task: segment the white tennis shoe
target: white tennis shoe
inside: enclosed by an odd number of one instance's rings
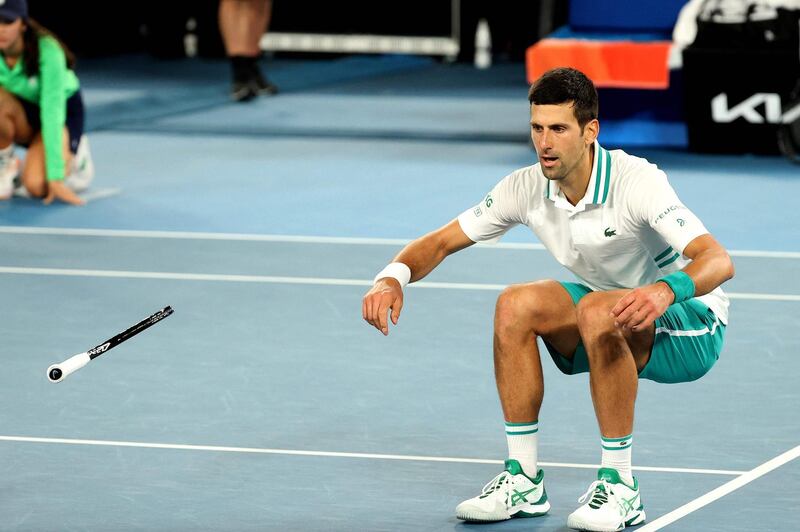
[[[14,183],[19,174],[21,165],[19,158],[14,155],[13,150],[9,150],[8,153],[0,154],[0,200],[8,199],[12,196],[14,189]]]
[[[88,188],[94,177],[94,166],[90,151],[88,139],[86,135],[81,135],[79,142],[78,147],[70,165],[70,172],[65,178],[64,183],[75,192],[82,192]]]
[[[547,513],[550,508],[543,480],[544,475],[543,470],[539,470],[536,478],[531,478],[525,475],[518,461],[510,459],[505,461],[505,470],[485,485],[480,495],[460,503],[456,509],[456,517],[465,521],[482,522],[492,522],[516,518],[541,516]]]
[[[598,479],[592,483],[587,491],[579,500],[583,505],[570,515],[567,522],[568,527],[576,530],[598,532],[615,532],[623,530],[627,526],[634,526],[643,523],[646,518],[639,491],[638,480],[634,479],[634,486],[629,486],[621,480],[619,474],[615,469],[601,468],[598,472]]]

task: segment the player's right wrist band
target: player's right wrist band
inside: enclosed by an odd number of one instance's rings
[[[399,262],[393,262],[388,265],[374,277],[373,283],[377,282],[379,279],[389,277],[396,279],[400,284],[403,289],[410,281],[411,277],[411,270],[406,264]]]
[[[695,284],[689,275],[682,271],[676,271],[665,276],[657,280],[668,285],[675,295],[674,303],[679,303],[693,298],[696,290]]]

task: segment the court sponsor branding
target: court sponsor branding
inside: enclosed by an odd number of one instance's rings
[[[776,93],[756,93],[733,107],[729,107],[727,93],[720,93],[711,100],[712,121],[719,123],[729,123],[741,118],[750,123],[761,124],[766,123],[777,124],[781,123],[788,124],[800,119],[800,103],[782,113],[782,103],[780,95]],[[759,110],[763,105],[763,115]]]

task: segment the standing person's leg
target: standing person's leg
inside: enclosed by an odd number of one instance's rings
[[[542,369],[537,338],[542,337],[550,349],[555,349],[566,361],[573,356],[580,341],[574,301],[565,286],[555,281],[542,281],[528,284],[511,286],[500,295],[496,306],[494,328],[494,357],[496,382],[504,415],[509,455],[506,465],[506,470],[486,485],[482,494],[460,504],[455,511],[458,518],[471,521],[495,521],[518,517],[532,517],[546,513],[550,506],[544,489],[543,472],[538,469],[538,418],[544,391]]]
[[[252,0],[248,2],[250,10],[250,23],[247,29],[248,32],[246,37],[249,47],[249,55],[254,57],[261,55],[260,42],[263,35],[267,32],[271,18],[272,0]]]
[[[265,29],[265,25],[269,22],[270,13],[269,8],[271,4],[270,0],[220,0],[218,16],[220,28],[225,46],[226,54],[230,57],[237,56],[254,57],[260,54],[259,40]]]
[[[10,198],[13,192],[15,177],[19,174],[20,164],[19,160],[14,154],[14,143],[28,143],[33,135],[31,126],[28,121],[23,106],[17,98],[6,90],[0,88],[0,201]]]
[[[258,53],[253,51],[251,32],[252,21],[251,4],[259,3],[259,0],[220,0],[218,14],[220,31],[223,39],[227,57],[229,58],[232,70],[231,98],[236,101],[249,101],[258,95],[251,81],[251,64]]]
[[[278,89],[267,82],[259,72],[257,62],[260,55],[260,38],[265,32],[271,16],[271,0],[220,0],[219,9],[219,24],[226,52],[231,62],[233,83],[230,96],[237,101],[246,101],[262,93],[274,94]]]
[[[257,60],[261,53],[260,48],[260,42],[261,38],[268,30],[272,12],[272,0],[262,0],[252,2],[254,5],[253,21],[251,27],[251,33],[249,37],[255,51],[254,56],[256,60],[250,63],[253,82],[259,95],[273,95],[278,93],[278,87],[262,74]]]

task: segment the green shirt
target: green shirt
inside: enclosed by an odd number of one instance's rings
[[[47,180],[62,180],[66,174],[65,163],[63,155],[63,132],[66,120],[66,100],[78,90],[79,82],[74,72],[68,68],[65,54],[57,41],[49,36],[39,36],[40,57],[38,77],[29,78],[25,72],[21,56],[13,68],[9,68],[5,61],[0,61],[0,85],[15,96],[40,106],[41,131],[44,144],[46,173]]]

